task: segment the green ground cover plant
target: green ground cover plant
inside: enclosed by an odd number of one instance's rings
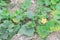
[[[32,12],[28,12],[27,10],[31,4],[31,1],[29,0],[25,0],[27,1],[23,4],[20,4],[20,9],[15,11],[13,12],[15,13],[10,13],[8,9],[7,8],[7,4],[11,1],[9,0],[10,1],[6,0],[7,1],[1,0],[0,3],[0,40],[11,40],[11,39],[14,35],[18,33],[28,36],[33,36],[35,32],[36,33],[42,38],[46,38],[51,32],[56,32],[60,30],[60,0],[37,0],[37,6],[38,4],[36,11],[36,13]]]

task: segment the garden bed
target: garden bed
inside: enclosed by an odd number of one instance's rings
[[[60,35],[59,37],[60,33],[59,31],[60,29],[60,0],[55,0],[57,1],[51,0],[14,0],[8,1],[6,0],[6,2],[3,0],[1,0],[1,2],[0,6],[1,4],[0,8],[0,26],[1,24],[0,28],[1,27],[0,31],[1,29],[0,36],[1,34],[0,39],[3,40],[60,40]],[[2,4],[3,2],[4,4],[3,6]]]

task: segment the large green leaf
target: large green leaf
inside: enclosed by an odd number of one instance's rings
[[[0,24],[0,38],[5,39],[3,40],[7,39],[6,40],[9,38],[11,38],[15,33],[16,35],[16,31],[17,33],[20,28],[20,25],[14,25],[11,21],[7,20],[4,20],[6,21],[2,21],[4,22]]]
[[[35,16],[35,13],[31,12],[28,12],[27,15],[28,18],[31,19]]]
[[[52,5],[53,4],[55,4],[60,1],[58,0],[51,0]]]
[[[38,26],[36,29],[36,31],[42,39],[43,38],[44,38],[48,36],[50,32],[49,28],[48,28],[45,26]]]
[[[57,3],[56,8],[56,10],[60,10],[60,3]]]
[[[44,1],[42,0],[37,0],[37,4],[42,5],[44,4]]]
[[[50,27],[51,32],[56,32],[60,30],[60,24],[57,25],[53,27]]]
[[[27,29],[25,26],[22,26],[19,32],[20,33],[27,36],[33,36],[35,31],[34,28]]]
[[[51,9],[46,7],[43,9],[47,12],[51,12]]]
[[[56,16],[60,16],[60,11],[56,10],[54,11],[52,11],[51,14],[55,17]]]
[[[26,0],[25,3],[20,5],[20,8],[24,10],[27,10],[31,4],[31,0]]]
[[[34,24],[30,23],[23,25],[22,26],[18,33],[20,33],[24,35],[31,36],[33,36],[35,31],[34,26]]]
[[[53,3],[50,7],[54,10],[56,9],[56,5],[54,4]]]
[[[51,4],[50,0],[44,0],[46,6],[49,6]]]

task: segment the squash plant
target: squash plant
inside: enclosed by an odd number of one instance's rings
[[[15,11],[12,13],[11,14],[7,8],[6,9],[7,3],[6,4],[7,0],[6,2],[2,0],[1,0],[0,5],[1,5],[0,8],[0,39],[3,40],[10,40],[8,39],[12,40],[11,39],[14,35],[18,33],[28,36],[33,36],[35,32],[36,33],[42,38],[46,38],[51,32],[56,32],[60,30],[60,7],[59,9],[60,5],[60,0],[37,0],[37,6],[36,13],[31,11],[27,12],[29,11],[27,11],[28,9],[31,5],[31,0],[26,0],[26,2],[21,4],[20,5],[20,9]],[[1,4],[4,3],[4,5]],[[48,3],[47,4],[47,2],[48,2]],[[1,8],[2,8],[2,9],[1,10]]]

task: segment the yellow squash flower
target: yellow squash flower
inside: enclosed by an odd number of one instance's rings
[[[41,22],[44,24],[47,23],[47,19],[46,18],[42,18]]]

